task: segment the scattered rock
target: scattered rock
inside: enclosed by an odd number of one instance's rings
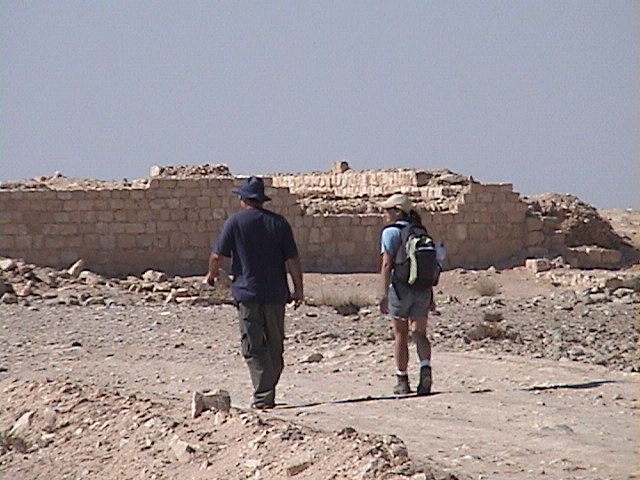
[[[534,273],[544,272],[550,270],[552,267],[551,263],[548,259],[544,258],[537,258],[535,259],[526,259],[525,263],[525,267]]]
[[[8,292],[3,294],[0,298],[0,303],[7,304],[14,304],[18,302],[18,300],[17,296],[13,293],[8,293]]]
[[[343,303],[345,304],[340,304],[335,306],[334,308],[336,312],[340,314],[345,316],[357,314],[359,312],[360,308],[359,306],[352,303]]]
[[[197,418],[205,411],[222,412],[229,413],[231,406],[231,401],[229,393],[225,390],[219,390],[213,393],[211,392],[194,392],[192,398],[192,409],[191,407],[192,418]]]
[[[165,273],[160,271],[152,270],[148,270],[143,273],[142,278],[145,281],[155,283],[164,282],[167,278]]]
[[[305,358],[304,363],[317,363],[323,360],[324,356],[320,353],[316,352],[309,355],[309,356]]]
[[[88,270],[84,270],[79,274],[78,279],[83,281],[86,284],[90,286],[95,286],[100,285],[105,283],[104,279],[99,275],[95,273]]]
[[[43,412],[44,428],[45,432],[53,432],[55,429],[57,423],[58,415],[55,409],[48,407],[46,407]]]
[[[503,315],[502,313],[497,311],[488,310],[483,312],[483,317],[484,321],[494,323],[499,322],[503,320]]]
[[[76,278],[78,277],[84,268],[85,263],[82,259],[78,259],[74,264],[69,267],[68,272],[71,277]]]
[[[309,468],[313,464],[314,458],[313,454],[309,453],[299,455],[292,458],[287,461],[286,470],[287,476],[295,476],[301,473]]]
[[[9,435],[16,436],[20,436],[24,434],[29,428],[31,424],[34,413],[35,412],[29,411],[25,413],[14,423],[9,432]]]
[[[466,333],[467,337],[471,340],[476,341],[482,340],[486,338],[497,340],[505,338],[505,331],[497,325],[484,322],[483,323],[479,323],[470,328]]]
[[[0,258],[0,270],[4,271],[8,271],[13,269],[16,268],[16,263],[14,259],[8,258]]]
[[[188,463],[191,459],[195,449],[186,442],[182,440],[176,435],[171,440],[169,443],[169,447],[179,462],[184,463]]]
[[[19,303],[44,302],[51,304],[80,305],[103,305],[159,302],[206,305],[228,303],[232,302],[229,286],[218,286],[214,288],[203,288],[201,277],[195,280],[178,277],[167,279],[165,273],[151,270],[145,272],[146,279],[130,276],[125,279],[109,279],[84,268],[84,262],[81,258],[66,270],[57,270],[47,267],[39,267],[19,259],[5,259],[0,260],[7,270],[1,270],[0,285],[0,303]],[[138,294],[154,292],[145,298]],[[168,292],[167,297],[159,294],[164,292]]]
[[[0,296],[4,295],[6,293],[14,293],[13,287],[12,285],[5,282],[4,279],[0,278]]]

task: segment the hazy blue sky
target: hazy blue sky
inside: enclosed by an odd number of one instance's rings
[[[226,163],[234,174],[327,171],[334,160],[347,160],[355,170],[398,167],[447,168],[485,182],[510,182],[523,196],[547,192],[570,193],[600,208],[638,207],[639,113],[639,2],[631,0],[395,1],[210,1],[6,0],[1,3],[1,180],[16,180],[59,171],[69,177],[109,179],[147,178],[150,165]]]

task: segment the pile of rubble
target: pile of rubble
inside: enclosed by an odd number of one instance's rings
[[[178,177],[182,178],[187,177],[218,176],[231,176],[231,174],[228,166],[224,164],[211,165],[209,164],[205,164],[201,165],[168,166],[163,166],[165,167],[155,165],[150,168],[150,177]]]
[[[9,190],[54,190],[58,191],[75,190],[117,189],[122,188],[147,188],[149,181],[148,179],[138,179],[131,181],[124,179],[120,181],[110,181],[90,179],[82,179],[68,178],[59,172],[55,172],[52,176],[38,176],[31,179],[12,181],[0,181],[0,189]]]
[[[379,214],[381,209],[376,204],[379,200],[367,197],[348,198],[325,194],[311,194],[299,198],[299,203],[303,210],[305,215],[333,215],[344,214],[348,215],[367,214]]]
[[[3,421],[0,448],[3,470],[8,477],[23,478],[24,471],[46,473],[50,478],[66,478],[72,472],[104,478],[277,478],[299,477],[310,479],[341,478],[360,478],[364,479],[403,478],[418,480],[459,478],[454,475],[414,465],[402,440],[396,436],[358,433],[354,428],[346,427],[337,432],[321,432],[287,421],[230,406],[206,412],[199,418],[186,419],[186,406],[176,401],[89,387],[66,381],[16,381],[3,385]]]
[[[550,248],[552,254],[560,254],[576,268],[615,268],[636,263],[640,258],[640,252],[631,237],[619,235],[608,221],[601,216],[596,208],[583,202],[578,198],[572,195],[564,195],[552,193],[547,193],[541,195],[523,198],[529,208],[527,215],[539,219],[542,231],[552,244]],[[557,250],[558,243],[562,246],[563,250]],[[554,243],[554,238],[562,240]]]
[[[123,279],[105,277],[84,268],[84,262],[80,259],[67,269],[59,270],[49,267],[37,266],[18,259],[0,258],[0,303],[9,304],[15,303],[29,305],[36,303],[74,305],[130,305],[156,303],[176,303],[188,305],[214,305],[232,302],[227,277],[221,274],[221,281],[214,288],[202,282],[202,277],[178,277],[168,278],[163,271],[148,270],[139,277],[133,275]]]
[[[609,249],[620,249],[626,246],[630,246],[629,242],[620,237],[614,230],[609,222],[600,216],[596,208],[585,203],[575,196],[550,193],[523,198],[528,203],[530,214],[541,218],[546,222],[552,223],[555,230],[561,231],[565,237],[565,246],[572,247],[586,245],[594,245]]]
[[[388,198],[388,196],[381,196],[341,197],[330,194],[309,194],[298,198],[298,201],[302,208],[305,215],[335,215],[380,214],[383,209],[377,205]],[[450,211],[458,203],[457,193],[446,190],[444,194],[440,196],[427,199],[419,196],[409,195],[413,203],[417,208],[432,212]]]

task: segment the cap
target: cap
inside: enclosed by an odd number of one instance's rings
[[[396,208],[408,214],[413,208],[413,205],[410,199],[404,194],[394,194],[384,201],[377,204],[384,209]]]

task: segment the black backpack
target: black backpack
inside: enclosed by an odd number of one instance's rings
[[[394,266],[392,278],[392,283],[407,285],[413,288],[424,290],[429,289],[438,284],[439,277],[441,270],[436,254],[436,245],[424,226],[417,224],[393,224],[388,227],[400,228],[401,243],[394,259]]]

